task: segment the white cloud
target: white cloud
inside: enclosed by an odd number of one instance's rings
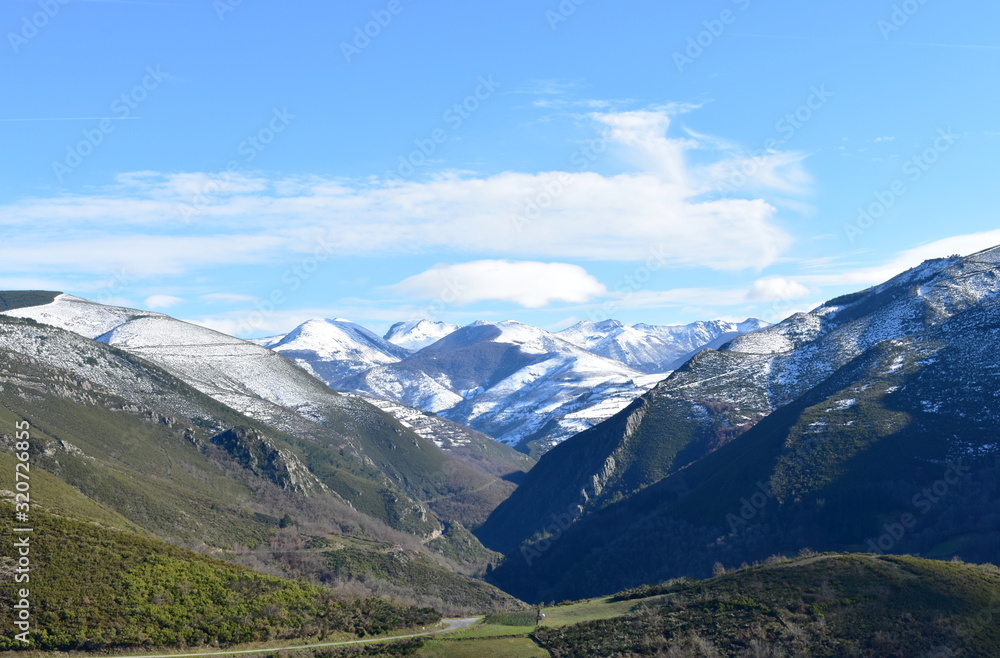
[[[140,233],[129,235],[97,235],[97,231],[44,235],[19,230],[16,235],[5,241],[4,267],[9,270],[27,272],[68,272],[75,275],[85,273],[104,275],[120,271],[126,272],[130,280],[159,275],[180,274],[205,266],[259,263],[275,255],[275,250],[289,243],[287,238],[265,235],[153,235]]]
[[[260,300],[259,298],[251,295],[228,293],[212,293],[200,296],[200,300],[211,303],[233,304],[252,303]]]
[[[929,259],[941,258],[956,254],[967,256],[979,251],[1000,245],[1000,228],[995,230],[959,235],[938,240],[903,251],[884,264],[853,269],[834,273],[796,276],[799,281],[816,285],[842,285],[869,286],[882,283],[907,270],[916,266]]]
[[[452,265],[439,265],[409,278],[391,287],[397,291],[423,300],[439,300],[445,304],[463,305],[483,301],[513,302],[527,308],[539,308],[554,302],[582,303],[594,297],[606,294],[606,288],[582,267],[565,263],[517,262],[497,260],[485,260]]]
[[[143,303],[143,307],[146,309],[153,310],[166,309],[183,302],[184,300],[179,297],[167,295],[154,295],[147,298]]]
[[[115,183],[94,193],[30,199],[0,207],[0,226],[18,229],[10,245],[14,260],[4,264],[12,272],[99,272],[123,268],[139,277],[190,272],[202,267],[258,262],[312,253],[323,235],[334,254],[361,256],[442,252],[522,259],[645,261],[651,249],[659,249],[666,267],[702,266],[727,271],[763,268],[777,261],[793,241],[776,220],[776,208],[764,198],[719,198],[733,171],[746,156],[703,136],[669,137],[673,115],[694,108],[679,105],[643,111],[591,114],[596,126],[607,128],[609,141],[640,169],[615,175],[587,172],[596,162],[574,163],[573,171],[528,173],[506,172],[490,176],[448,172],[426,180],[351,180],[315,176],[268,178],[254,173],[234,177],[202,173],[166,174],[139,172],[117,176]],[[795,155],[773,154],[771,163],[761,167],[753,190],[786,193],[801,189],[806,179]],[[688,161],[692,150],[698,150],[698,165]]]
[[[782,277],[769,277],[755,281],[747,294],[747,299],[753,301],[786,301],[804,298],[811,294],[810,290],[806,287],[794,280]]]

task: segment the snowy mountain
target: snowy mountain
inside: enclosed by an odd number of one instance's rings
[[[428,535],[440,531],[442,521],[429,512],[423,501],[458,496],[463,520],[472,508],[486,509],[500,501],[491,496],[483,499],[478,488],[494,482],[498,477],[442,452],[433,439],[428,439],[362,399],[340,395],[280,353],[257,344],[159,314],[101,305],[67,295],[58,295],[48,303],[9,309],[3,315],[30,319],[68,331],[158,366],[195,390],[277,432],[292,436],[310,451],[323,453],[320,475],[327,486],[351,504],[409,533]],[[64,338],[31,338],[32,332],[22,330],[5,345],[57,367],[75,368],[74,373],[105,385],[123,386],[118,380],[126,373],[90,365],[77,344]],[[317,345],[308,341],[320,331],[324,340],[352,329],[331,325],[332,331],[314,323],[287,339],[289,344]],[[355,340],[367,339],[400,351],[368,331],[354,331]],[[134,397],[126,384],[119,391],[127,399]],[[332,465],[343,463],[344,471]],[[0,335],[0,348],[6,344]]]
[[[647,375],[618,362],[591,353],[541,329],[515,322],[477,322],[455,331],[400,362],[376,367],[336,384],[341,389],[366,393],[437,413],[449,419],[485,433],[507,444],[524,446],[537,440],[536,449],[545,449],[617,412],[664,376]]]
[[[686,325],[658,325],[639,324],[627,326],[615,320],[608,320],[600,322],[581,322],[555,334],[565,340],[594,353],[621,362],[645,373],[659,373],[674,370],[702,349],[719,347],[728,341],[742,334],[759,330],[770,325],[760,320],[749,319],[740,323],[720,321],[698,322]]]
[[[286,356],[329,385],[375,366],[397,362],[409,354],[408,350],[391,343],[358,324],[342,319],[314,319],[304,323],[285,335],[252,341]]]
[[[521,543],[561,517],[560,534],[530,569],[516,559],[500,578],[524,588],[518,594],[557,598],[580,590],[577,568],[614,575],[601,586],[612,592],[636,583],[707,572],[715,560],[736,564],[806,547],[818,550],[845,550],[882,537],[885,521],[913,513],[921,492],[937,482],[957,482],[941,505],[918,506],[920,529],[883,542],[878,550],[951,555],[982,561],[994,554],[1000,503],[995,487],[1000,460],[996,429],[1000,424],[1000,370],[997,366],[1000,326],[1000,251],[999,247],[967,256],[930,260],[875,287],[831,300],[811,312],[797,314],[776,325],[738,337],[719,350],[705,350],[613,418],[546,453],[515,493],[494,512],[478,533],[486,545],[505,552],[535,550]],[[956,463],[969,472],[960,485],[946,470]]]
[[[582,323],[556,334],[515,322],[477,322],[465,327],[424,320],[394,323],[383,340],[365,328],[345,320],[311,320],[286,335],[255,341],[290,358],[336,390],[372,396],[443,416],[493,436],[503,442],[541,452],[615,414],[665,376],[670,367],[680,364],[703,347],[716,347],[741,334],[767,325],[756,319],[737,324],[719,321],[701,322],[683,326],[623,325],[618,322]]]
[[[457,330],[460,326],[441,322],[434,322],[422,319],[395,323],[384,336],[385,340],[408,350],[417,351],[432,344]]]
[[[0,371],[0,460],[13,466],[14,436],[26,420],[31,426],[32,479],[42,483],[43,509],[64,525],[72,519],[113,529],[130,555],[144,547],[129,531],[201,547],[205,552],[234,555],[234,547],[253,546],[253,566],[338,585],[335,571],[312,559],[318,554],[308,540],[327,535],[358,543],[350,549],[358,562],[378,563],[390,549],[399,573],[421,575],[390,584],[371,573],[350,588],[350,597],[385,590],[416,601],[429,593],[476,611],[510,600],[494,589],[463,574],[483,550],[468,533],[506,496],[533,460],[505,446],[441,419],[424,426],[403,424],[365,401],[339,395],[283,357],[266,349],[156,314],[103,306],[50,291],[0,291]],[[92,529],[79,534],[81,550],[94,550]],[[253,413],[244,415],[219,400],[232,399]],[[313,411],[280,406],[308,399]],[[88,336],[61,329],[56,323],[76,328]],[[254,390],[269,397],[253,403]],[[162,554],[177,555],[164,544]]]

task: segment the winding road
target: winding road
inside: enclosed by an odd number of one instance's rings
[[[190,653],[150,654],[142,654],[127,656],[110,655],[109,658],[197,658],[213,656],[224,656],[247,655],[284,651],[305,650],[365,644],[370,644],[390,642],[411,638],[433,635],[452,631],[468,627],[479,621],[482,617],[473,617],[461,619],[447,619],[442,622],[446,625],[442,628],[420,633],[391,637],[376,638],[339,642],[320,643],[304,645],[274,647],[263,649],[221,651]]]

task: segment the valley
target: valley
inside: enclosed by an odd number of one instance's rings
[[[766,647],[793,655],[922,655],[935,650],[989,656],[1000,644],[984,615],[1000,601],[998,447],[1000,247],[962,257],[936,258],[864,291],[839,297],[774,325],[705,323],[670,329],[607,322],[551,333],[515,322],[476,322],[464,327],[416,322],[395,324],[385,338],[344,320],[312,320],[285,336],[248,342],[158,313],[103,305],[56,292],[0,292],[0,471],[14,472],[17,428],[30,425],[32,520],[46,531],[31,545],[40,583],[32,588],[37,650],[107,651],[308,646],[317,655],[635,655],[756,655]],[[445,617],[483,620],[425,638],[413,631]],[[384,646],[337,645],[387,634],[407,637]],[[0,521],[9,532],[14,498],[7,489]],[[22,649],[6,634],[6,650]]]

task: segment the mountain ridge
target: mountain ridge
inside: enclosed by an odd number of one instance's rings
[[[964,257],[932,260],[871,288],[831,300],[808,314],[797,314],[772,327],[737,338],[718,351],[705,350],[616,417],[562,444],[540,460],[521,486],[477,532],[485,544],[508,554],[508,561],[495,573],[496,581],[527,598],[601,593],[623,584],[682,575],[705,574],[713,560],[738,563],[808,546],[823,550],[859,550],[882,535],[878,519],[901,519],[916,492],[945,476],[949,460],[967,459],[973,465],[948,507],[981,506],[981,523],[956,510],[951,520],[938,510],[928,513],[921,532],[890,543],[900,548],[986,561],[994,559],[987,529],[1000,497],[974,493],[993,477],[998,446],[995,436],[1000,385],[992,351],[1000,341],[1000,247]],[[594,577],[590,590],[581,587],[583,570]],[[948,523],[967,532],[958,537]],[[602,569],[614,576],[595,576]]]

